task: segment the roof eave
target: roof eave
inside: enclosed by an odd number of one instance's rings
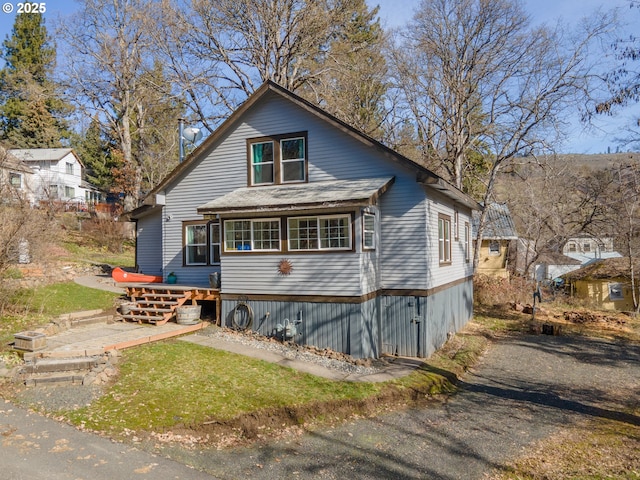
[[[353,208],[371,205],[370,199],[361,199],[363,200],[327,202],[317,202],[300,204],[280,205],[253,207],[231,207],[209,208],[198,208],[196,213],[208,216],[217,215],[222,215],[226,216],[238,214],[253,214],[276,213],[299,212],[314,210],[333,210],[341,208]]]

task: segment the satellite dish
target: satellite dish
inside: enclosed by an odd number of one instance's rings
[[[183,138],[191,143],[195,143],[201,139],[203,135],[201,129],[193,127],[188,127],[183,130],[182,134]]]

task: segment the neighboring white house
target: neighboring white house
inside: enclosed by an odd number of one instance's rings
[[[569,273],[585,267],[599,260],[613,258],[620,258],[623,256],[614,250],[614,242],[612,237],[602,237],[598,238],[590,236],[569,238],[564,244],[561,253],[547,253],[542,255],[537,259],[535,267],[537,280],[553,280]]]
[[[211,274],[219,275],[223,325],[231,325],[238,307],[250,306],[254,330],[269,336],[285,323],[296,324],[294,341],[351,354],[356,357],[377,357],[385,353],[426,357],[445,342],[448,334],[462,328],[473,315],[473,268],[470,249],[472,211],[481,207],[472,199],[430,171],[349,126],[309,102],[274,83],[266,82],[180,165],[149,193],[144,205],[129,214],[137,226],[136,263],[142,272],[166,277],[173,271],[181,285],[208,285]]]
[[[69,148],[39,148],[37,149],[12,149],[8,152],[33,170],[34,174],[33,183],[34,194],[37,201],[56,201],[81,208],[87,204],[99,201],[100,195],[98,190],[83,180],[83,172],[84,166],[73,150]]]
[[[8,191],[12,191],[21,198],[32,204],[36,201],[34,186],[34,171],[29,167],[18,159],[0,147],[0,189],[5,197]],[[6,197],[1,200],[7,200]]]

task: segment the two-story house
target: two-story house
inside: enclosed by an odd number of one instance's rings
[[[148,195],[143,206],[130,213],[137,226],[137,264],[141,272],[167,276],[174,272],[180,285],[207,285],[212,274],[219,275],[223,324],[230,326],[239,305],[248,305],[253,329],[268,336],[288,321],[296,324],[295,342],[329,348],[359,357],[377,357],[384,353],[426,357],[445,342],[449,333],[460,330],[472,316],[473,292],[471,250],[471,214],[480,207],[475,201],[427,169],[393,151],[276,84],[267,81]]]

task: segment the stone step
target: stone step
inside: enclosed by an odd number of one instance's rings
[[[104,360],[96,357],[76,357],[72,358],[46,358],[42,359],[38,358],[33,361],[22,366],[20,369],[20,374],[33,374],[44,373],[61,372],[83,370],[90,370],[94,368],[100,363],[104,363]]]
[[[28,387],[33,387],[50,385],[61,384],[68,384],[83,385],[86,373],[78,372],[80,373],[54,373],[32,376],[26,379],[24,383]]]
[[[71,325],[72,327],[79,326],[90,325],[102,323],[113,323],[114,319],[113,315],[104,315],[100,316],[78,319],[72,320]]]

